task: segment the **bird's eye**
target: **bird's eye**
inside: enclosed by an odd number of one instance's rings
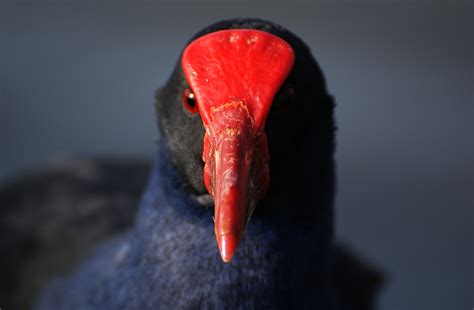
[[[283,89],[282,90],[282,91],[277,94],[276,101],[275,103],[278,110],[280,111],[287,112],[291,111],[295,104],[295,91],[293,87],[287,87]]]
[[[182,100],[184,107],[190,112],[194,114],[198,112],[197,102],[196,101],[194,93],[189,89],[185,89],[183,93]]]

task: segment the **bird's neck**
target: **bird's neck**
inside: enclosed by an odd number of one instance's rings
[[[213,222],[213,206],[203,206],[202,201],[193,196],[181,185],[178,175],[167,154],[161,150],[157,156],[147,189],[142,199],[135,231],[138,250],[141,259],[158,266],[175,265],[183,274],[187,274],[186,283],[181,283],[180,279],[171,278],[166,274],[159,275],[169,280],[168,286],[178,286],[203,283],[213,283],[214,288],[204,288],[214,290],[216,294],[228,294],[226,287],[235,287],[236,283],[243,284],[232,298],[239,296],[253,296],[273,302],[287,303],[304,298],[312,298],[318,294],[325,294],[328,284],[328,249],[331,238],[330,226],[331,214],[325,211],[331,209],[320,205],[312,218],[298,217],[297,206],[277,207],[275,212],[270,212],[271,206],[266,206],[266,212],[255,213],[247,228],[246,233],[231,263],[226,264],[221,261],[214,235]],[[291,203],[286,199],[277,196],[266,200],[265,204],[278,203]],[[287,300],[278,300],[279,291]]]
[[[270,191],[257,207],[250,223],[249,228],[255,223],[262,227],[268,225],[271,230],[281,230],[294,229],[293,234],[301,232],[307,235],[317,234],[328,235],[328,240],[332,234],[333,186],[332,162],[321,166],[329,166],[324,171],[320,169],[318,174],[308,179],[301,177],[298,182],[294,182],[289,186],[276,186],[276,190],[270,187]],[[170,153],[164,144],[160,143],[153,167],[149,179],[148,186],[145,192],[140,213],[156,209],[171,208],[179,219],[192,221],[198,225],[203,225],[213,224],[213,201],[210,195],[197,195],[184,186],[185,182],[172,161]]]

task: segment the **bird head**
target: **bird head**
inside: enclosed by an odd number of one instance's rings
[[[327,94],[322,74],[305,44],[298,38],[282,27],[266,21],[251,19],[226,20],[209,26],[195,36],[185,48],[170,80],[157,94],[157,112],[162,133],[169,144],[173,159],[187,188],[195,194],[208,193],[214,200],[214,230],[220,254],[224,262],[230,262],[235,252],[253,212],[272,187],[274,193],[285,191],[293,194],[306,188],[302,176],[306,170],[303,164],[314,153],[314,137],[328,135],[332,145],[332,128],[323,133],[316,129],[329,121],[332,126],[332,100]],[[332,154],[332,146],[320,149],[321,157]],[[269,180],[274,171],[277,178],[276,182]]]

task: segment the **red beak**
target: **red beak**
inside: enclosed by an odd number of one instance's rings
[[[215,209],[215,234],[223,262],[230,262],[232,258],[256,203],[264,196],[269,184],[268,153],[267,141],[264,130],[265,121],[271,106],[274,96],[285,80],[293,65],[294,55],[291,46],[280,38],[263,31],[244,29],[218,31],[201,37],[191,43],[184,52],[182,58],[182,66],[186,77],[194,93],[202,120],[206,130],[203,149],[204,171],[204,180],[208,191],[214,197]]]

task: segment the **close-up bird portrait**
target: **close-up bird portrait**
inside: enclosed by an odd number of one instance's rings
[[[469,2],[356,2],[194,3],[54,1],[21,2],[0,3],[0,310],[33,309],[316,309],[329,310],[470,309],[474,308],[474,245],[472,116],[474,55],[474,5]]]

